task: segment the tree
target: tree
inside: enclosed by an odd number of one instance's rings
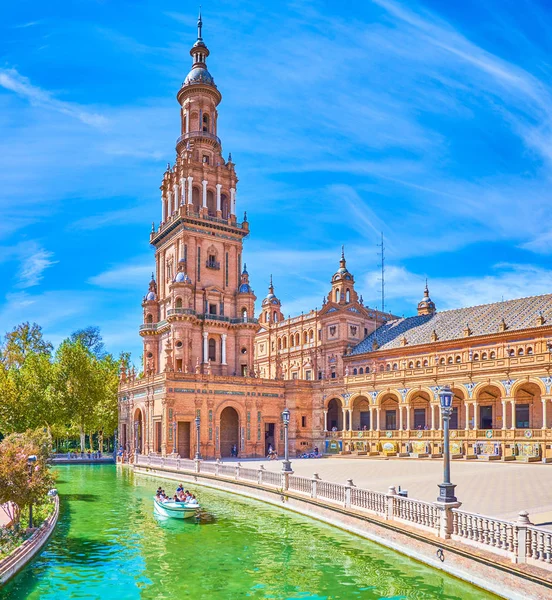
[[[90,431],[94,423],[94,412],[96,405],[100,402],[105,390],[102,378],[102,371],[98,367],[98,359],[86,348],[81,340],[72,341],[68,338],[59,347],[56,353],[55,368],[55,382],[54,386],[59,399],[65,410],[66,414],[71,415],[71,419],[79,430],[81,452],[85,451],[85,439],[86,431]]]
[[[109,353],[97,364],[100,371],[100,376],[103,383],[103,391],[95,407],[94,414],[94,429],[98,434],[98,448],[103,451],[103,444],[104,436],[110,436],[114,434],[118,421],[118,411],[117,398],[119,378],[118,376],[120,363],[113,358]]]
[[[5,438],[0,444],[0,506],[16,524],[19,520],[22,510],[32,504],[41,503],[54,484],[54,479],[49,470],[47,462],[48,446],[39,432],[28,432],[24,434],[13,434]],[[29,464],[28,459],[32,455],[36,455],[36,462]]]
[[[51,343],[43,339],[42,328],[35,323],[31,324],[27,321],[17,326],[10,332],[5,335],[4,342],[1,349],[1,358],[3,363],[9,368],[13,367],[18,368],[23,364],[27,356],[31,353],[51,355],[53,347]]]
[[[92,354],[98,358],[103,358],[105,354],[104,344],[101,336],[99,327],[95,326],[90,326],[73,332],[70,337],[70,341],[75,342],[80,340],[83,344]]]

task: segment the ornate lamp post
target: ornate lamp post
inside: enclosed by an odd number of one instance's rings
[[[291,463],[289,460],[289,454],[288,433],[290,418],[290,410],[286,407],[282,413],[282,421],[284,428],[284,451],[283,472],[292,472]]]
[[[456,486],[450,482],[450,457],[449,434],[449,424],[452,411],[453,392],[449,386],[443,386],[439,392],[441,412],[443,420],[444,438],[444,479],[443,483],[439,484],[440,492],[438,501],[448,503],[453,502],[457,502],[454,492]]]
[[[29,484],[32,480],[33,469],[37,459],[36,455],[31,455],[27,457],[27,462],[29,469]],[[33,528],[33,506],[31,501],[29,508],[29,528]]]
[[[177,426],[176,415],[175,417],[172,424],[173,434],[173,448],[172,453],[176,455],[177,451],[177,441],[176,436]]]
[[[195,460],[201,460],[200,451],[200,417],[199,415],[195,417],[196,435],[196,447]]]

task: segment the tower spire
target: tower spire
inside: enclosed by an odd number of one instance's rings
[[[199,9],[198,22],[197,20],[198,36],[198,41],[203,41],[202,38],[202,22],[201,9],[201,5],[200,5]]]
[[[273,280],[272,275],[271,273],[270,278],[269,292],[272,294],[274,293]]]
[[[342,245],[341,248],[341,253],[340,266],[341,268],[345,268],[346,262],[344,252],[344,245]]]

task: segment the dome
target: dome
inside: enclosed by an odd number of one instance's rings
[[[155,292],[151,291],[146,295],[146,300],[149,301],[156,300],[157,298]]]
[[[174,282],[176,283],[185,282],[186,276],[184,272],[181,271],[177,273],[175,279],[174,277]]]
[[[216,87],[212,76],[209,72],[205,66],[195,66],[190,72],[187,76],[183,83],[183,86],[191,85],[196,84],[203,84],[212,85]]]
[[[250,284],[245,283],[239,286],[239,293],[251,293],[251,289],[249,285]]]

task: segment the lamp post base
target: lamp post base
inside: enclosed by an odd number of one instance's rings
[[[288,460],[284,460],[282,464],[283,464],[283,469],[282,467],[283,472],[293,472],[293,471],[291,467],[291,462]]]
[[[451,483],[442,483],[438,485],[440,491],[439,496],[437,499],[438,502],[442,502],[446,503],[453,502],[457,502],[457,499],[454,494],[455,489],[456,485]]]

